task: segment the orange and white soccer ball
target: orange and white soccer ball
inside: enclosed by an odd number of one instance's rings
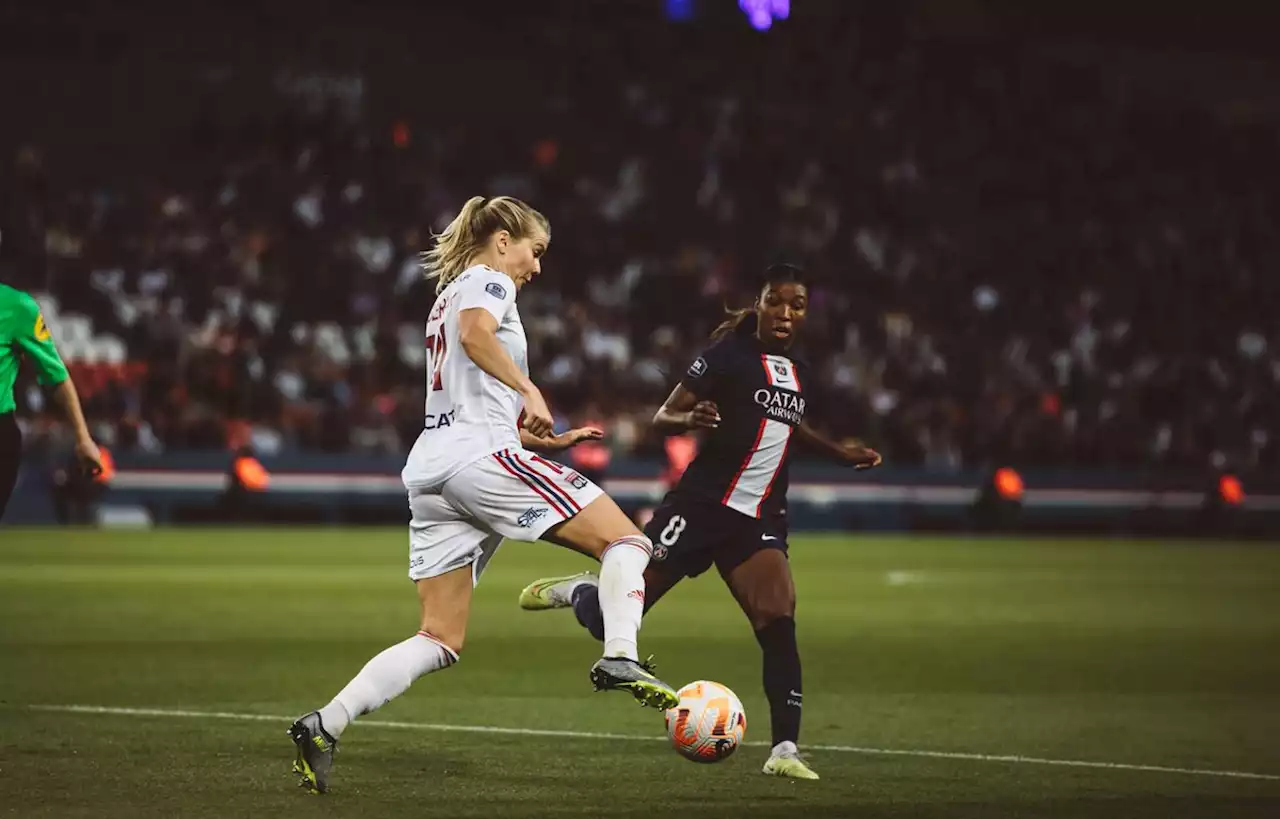
[[[685,757],[695,762],[710,763],[721,761],[733,753],[745,737],[746,719],[744,709],[738,697],[728,688],[718,683],[707,681],[695,681],[678,690],[679,705],[666,711],[666,724],[669,737],[676,750]]]

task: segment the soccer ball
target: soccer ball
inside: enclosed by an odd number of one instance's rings
[[[713,763],[729,757],[743,740],[746,728],[745,712],[739,698],[728,688],[718,683],[707,681],[695,681],[678,690],[679,704],[665,712],[668,735],[675,749],[686,758],[699,763]]]

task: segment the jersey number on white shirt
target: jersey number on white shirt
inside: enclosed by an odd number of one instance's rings
[[[429,391],[439,391],[443,389],[442,377],[443,367],[447,349],[447,343],[443,323],[438,323],[435,329],[435,334],[426,336],[426,348],[428,356],[428,371],[431,375],[429,381]],[[428,331],[430,334],[431,328],[428,324]]]

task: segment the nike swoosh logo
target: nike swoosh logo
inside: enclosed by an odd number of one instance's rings
[[[763,535],[761,539],[765,541],[770,541],[779,539],[775,536],[767,535]]]

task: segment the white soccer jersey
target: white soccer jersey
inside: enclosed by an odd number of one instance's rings
[[[424,428],[411,451],[401,477],[410,488],[436,488],[469,464],[500,450],[520,448],[517,421],[523,405],[519,394],[479,368],[470,358],[460,344],[459,319],[462,310],[477,308],[486,309],[498,321],[497,338],[523,372],[528,373],[527,340],[515,302],[515,285],[509,277],[481,264],[467,269],[439,295],[426,324],[427,395]]]

